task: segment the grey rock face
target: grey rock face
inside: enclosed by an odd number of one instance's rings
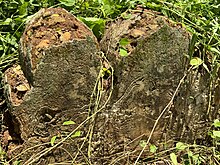
[[[133,163],[142,149],[139,144],[141,140],[148,141],[162,149],[164,143],[171,147],[175,141],[180,141],[191,143],[195,141],[199,143],[207,134],[206,129],[214,119],[219,117],[219,91],[218,83],[214,84],[213,103],[211,109],[207,112],[209,92],[209,76],[196,70],[187,71],[189,67],[186,56],[190,43],[190,35],[180,26],[153,12],[145,10],[140,12],[134,11],[129,19],[120,18],[110,24],[107,28],[103,38],[100,43],[100,47],[108,59],[109,63],[101,57],[97,41],[90,30],[73,16],[62,9],[44,9],[37,13],[28,25],[21,40],[21,51],[20,56],[23,72],[16,66],[5,72],[5,83],[9,85],[6,91],[10,108],[9,112],[13,119],[14,133],[18,135],[20,146],[10,151],[13,156],[30,147],[39,146],[25,152],[21,157],[24,162],[43,164],[73,160],[80,163],[89,161],[93,164],[109,164],[115,161],[120,164],[127,162]],[[80,136],[65,139],[79,124]],[[50,141],[53,136],[57,136],[57,142],[63,142],[55,147],[51,146]],[[72,120],[77,124],[65,126],[63,122]],[[151,132],[159,116],[159,120],[151,137]],[[148,155],[150,151],[146,150],[142,156]],[[14,78],[12,74],[17,75],[18,80]],[[103,66],[102,73],[100,77],[100,70]],[[113,68],[115,73],[112,75]]]

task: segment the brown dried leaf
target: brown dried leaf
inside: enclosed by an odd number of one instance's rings
[[[55,17],[59,17],[61,15],[57,14],[53,14],[50,16]]]
[[[41,19],[39,19],[36,23],[31,26],[34,28],[36,28],[42,25]]]
[[[64,32],[66,33],[62,33],[64,34],[60,36],[60,40],[64,42],[69,41],[71,36],[71,33],[69,32]]]
[[[32,30],[28,30],[30,31],[27,31],[27,35],[29,38],[32,34],[33,33]]]
[[[151,24],[153,25],[148,25],[148,27],[152,30],[156,30],[158,27],[158,25],[156,24]]]
[[[145,32],[137,29],[134,29],[131,31],[131,35],[135,38],[139,37],[145,34]]]
[[[2,141],[4,145],[8,145],[8,141],[13,139],[12,138],[10,135],[8,130],[7,130],[3,133],[2,140]]]
[[[44,32],[37,32],[35,35],[35,37],[39,38],[45,35],[46,33],[46,31],[42,31]]]
[[[48,23],[50,26],[52,25],[56,25],[54,24],[64,22],[66,21],[65,18],[62,17],[57,14],[53,14],[51,17],[51,18]]]
[[[21,68],[21,66],[20,65],[16,66],[14,69],[13,67],[13,72],[18,75],[22,73]]]
[[[40,48],[47,47],[49,46],[49,42],[51,41],[48,40],[42,40],[36,47],[36,48]]]
[[[50,39],[52,40],[56,40],[56,36],[54,35],[52,35]]]
[[[29,90],[27,86],[23,84],[19,85],[15,88],[19,91],[22,92],[28,91]]]

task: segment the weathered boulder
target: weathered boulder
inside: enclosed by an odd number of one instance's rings
[[[15,148],[8,144],[9,150],[14,156],[20,152],[26,149],[46,142],[50,142],[51,137],[60,135],[61,133],[70,132],[88,117],[88,109],[90,105],[90,99],[99,73],[100,65],[100,59],[97,54],[99,50],[96,39],[91,31],[81,21],[77,20],[74,16],[63,9],[59,8],[55,9],[43,9],[38,12],[28,24],[21,39],[20,55],[21,67],[24,71],[24,75],[19,66],[15,66],[8,69],[5,73],[5,82],[7,85],[6,91],[10,108],[9,113],[13,121],[8,121],[12,127],[17,128],[11,131],[11,135],[16,134],[18,139],[12,138],[14,142],[21,144]],[[27,160],[33,155],[38,153],[49,146],[47,144],[29,150],[20,157],[27,164],[31,162]],[[55,156],[51,162],[62,161],[67,157],[62,154],[59,156]],[[76,122],[76,125],[66,126],[61,125],[65,122],[70,120]],[[50,159],[46,159],[40,161],[36,160],[39,164],[47,164]],[[77,146],[69,145],[77,151]],[[67,149],[68,147],[63,147]]]
[[[143,148],[139,145],[141,140],[156,145],[162,150],[164,145],[171,146],[175,141],[192,142],[201,142],[207,134],[207,128],[214,119],[219,117],[219,86],[213,85],[212,101],[211,108],[207,109],[209,102],[209,75],[198,70],[189,69],[187,55],[189,51],[191,36],[179,25],[172,22],[154,12],[142,9],[133,11],[125,18],[119,18],[109,25],[99,45],[106,56],[102,57],[96,40],[91,31],[82,23],[73,16],[62,9],[51,9],[40,9],[27,26],[21,40],[20,61],[22,67],[16,66],[7,70],[5,74],[6,91],[10,107],[8,124],[11,128],[9,132],[20,146],[15,146],[4,140],[13,156],[17,155],[25,164],[45,164],[57,162],[67,163],[116,164],[134,163]],[[147,148],[139,158],[145,158],[149,153]],[[75,121],[75,125],[62,125],[66,121]],[[77,131],[81,131],[77,136],[73,133]],[[51,138],[56,136],[56,140],[51,142]]]
[[[110,102],[110,106],[97,117],[97,135],[104,135],[98,137],[102,143],[97,149],[97,153],[103,158],[103,162],[111,161],[123,159],[124,161],[136,159],[143,147],[139,145],[141,140],[158,146],[161,151],[165,143],[167,147],[172,145],[177,141],[181,141],[189,143],[197,142],[201,145],[207,135],[207,129],[213,120],[219,117],[219,105],[214,105],[209,112],[207,112],[210,80],[208,73],[202,73],[197,70],[188,70],[188,61],[185,55],[189,54],[190,36],[180,25],[172,23],[166,18],[159,15],[151,11],[144,10],[137,12],[133,12],[129,19],[120,18],[109,25],[100,44],[101,49],[106,55],[114,70],[114,88]],[[146,154],[150,154],[147,148],[141,157],[146,158]]]

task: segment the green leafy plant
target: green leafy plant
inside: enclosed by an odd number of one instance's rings
[[[204,157],[207,156],[204,154],[206,154],[201,147],[203,146],[191,145],[180,142],[178,142],[175,147],[176,152],[172,152],[170,155],[170,160],[171,158],[172,163],[178,165],[178,163],[180,163],[186,165],[190,164],[195,165],[199,165],[206,162],[208,158]],[[180,161],[182,162],[178,162],[178,160]]]
[[[77,131],[70,137],[73,138],[80,137],[81,135],[81,131]]]
[[[127,38],[122,38],[119,42],[119,55],[123,57],[124,57],[128,56],[128,52],[126,46],[131,43],[130,42]]]
[[[66,135],[58,134],[60,135],[56,135],[51,138],[50,142],[51,146],[54,146],[55,142],[63,136],[64,136]],[[75,125],[76,123],[74,121],[70,120],[69,121],[65,121],[63,124],[63,126]],[[71,136],[71,138],[75,138],[81,136],[81,131],[75,131]]]
[[[202,63],[203,65],[203,59],[202,61],[199,57],[195,57],[191,59],[190,62],[191,65],[195,67],[193,68],[196,68],[200,66]]]
[[[103,35],[105,27],[105,20],[100,18],[88,17],[82,18],[84,17],[79,17],[79,19],[85,23],[93,32],[95,36],[99,39],[101,39],[102,34]]]
[[[213,125],[212,123],[213,129],[209,131],[209,135],[212,137],[213,141],[213,146],[219,147],[220,149],[220,123],[219,119],[215,119],[217,120],[214,120]]]
[[[177,157],[175,153],[171,153],[170,156],[170,158],[172,162],[174,165],[178,165],[177,158]]]
[[[77,124],[73,121],[69,120],[70,121],[66,121],[62,124],[65,125],[72,125]]]
[[[51,142],[51,146],[54,146],[55,141],[57,138],[57,136],[53,136],[51,139],[50,144]]]
[[[127,50],[123,48],[119,48],[119,52],[120,56],[124,57],[128,56],[128,54]]]
[[[158,148],[157,149],[156,145],[152,145],[154,144],[150,145],[150,152],[152,153],[156,153],[156,152]]]
[[[139,143],[139,145],[143,148],[147,145],[146,140],[141,140]]]
[[[6,160],[6,153],[2,148],[0,144],[0,162],[5,162]]]

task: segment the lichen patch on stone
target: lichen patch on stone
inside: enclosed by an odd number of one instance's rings
[[[120,57],[120,52],[121,48],[126,51],[129,56],[135,49],[138,44],[142,39],[152,35],[154,33],[159,29],[166,24],[167,24],[171,27],[176,27],[176,29],[179,25],[172,22],[165,17],[160,15],[156,12],[150,11],[146,9],[140,8],[136,9],[138,10],[133,11],[130,13],[124,13],[125,15],[122,17],[118,18],[118,20],[110,23],[108,26],[104,36],[100,43],[101,43],[101,47],[102,51],[107,52],[111,54],[113,54],[118,57]],[[126,45],[120,45],[120,40],[126,38],[130,42]],[[130,16],[127,20],[126,16],[126,14]],[[181,26],[178,28],[182,28]]]
[[[65,10],[60,8],[52,8],[48,9],[42,9],[37,13],[35,15],[33,19],[27,26],[21,40],[21,45],[23,48],[28,47],[30,54],[27,55],[25,50],[23,53],[24,58],[31,59],[31,69],[32,71],[36,69],[38,63],[42,56],[42,52],[46,49],[54,45],[59,45],[63,43],[71,41],[75,39],[85,39],[89,36],[95,39],[91,31],[80,21],[76,17],[69,13]],[[26,57],[31,55],[31,57]]]

